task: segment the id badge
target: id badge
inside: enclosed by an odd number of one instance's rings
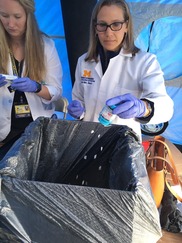
[[[30,117],[31,115],[30,109],[28,104],[23,104],[19,105],[15,105],[15,117],[17,118]]]

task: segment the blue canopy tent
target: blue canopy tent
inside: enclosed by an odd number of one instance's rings
[[[60,0],[53,0],[55,1],[48,0],[38,1],[40,0],[35,0],[36,8],[36,12],[35,12],[39,25],[40,29],[51,37],[55,41],[59,56],[62,64],[63,70],[63,96],[65,96],[69,101],[71,98],[71,93],[72,85],[70,75],[70,71],[68,59],[66,43],[62,15]]]
[[[182,35],[180,30],[182,25],[182,1],[178,0],[136,0],[132,1],[128,0],[132,12],[134,23],[134,28],[136,41],[136,45],[142,49],[153,53],[157,55],[160,64],[164,73],[165,82],[167,91],[170,96],[174,102],[174,114],[166,130],[162,135],[168,139],[172,142],[176,144],[182,144],[182,128],[181,124],[182,110],[180,107],[180,104],[182,100],[182,65],[181,67],[182,59]]]
[[[137,46],[145,50],[156,54],[163,71],[166,83],[166,88],[168,93],[174,102],[174,114],[169,123],[169,125],[162,135],[175,144],[182,144],[181,120],[182,114],[182,110],[180,107],[180,103],[182,99],[182,69],[181,65],[182,59],[182,46],[181,48],[182,38],[181,30],[182,22],[182,1],[178,0],[127,0],[131,10],[133,18],[136,43]],[[70,75],[70,70],[67,52],[63,21],[60,0],[54,0],[54,4],[50,1],[40,1],[36,0],[36,15],[41,29],[54,38],[62,62],[64,75],[63,82],[63,90],[64,88],[63,96],[66,96],[68,100],[71,100],[71,95],[72,83]],[[82,45],[82,39],[79,35],[80,45]],[[77,10],[79,12],[79,5]],[[80,19],[82,16],[80,13]]]

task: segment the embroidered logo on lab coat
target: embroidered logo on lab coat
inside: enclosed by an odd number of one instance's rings
[[[85,77],[90,78],[91,76],[91,71],[85,70],[84,69],[83,77]]]
[[[91,71],[89,70],[84,70],[82,75],[81,78],[81,83],[84,84],[91,84],[95,82],[95,81],[91,76]]]

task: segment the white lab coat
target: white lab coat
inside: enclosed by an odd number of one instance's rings
[[[51,117],[54,112],[55,108],[52,101],[59,99],[62,94],[62,68],[60,60],[53,40],[45,37],[44,39],[45,49],[45,54],[46,66],[47,74],[45,80],[45,84],[49,91],[52,97],[49,101],[39,97],[37,94],[29,92],[25,92],[26,97],[32,114],[33,120],[41,116],[47,117]],[[11,113],[14,96],[14,92],[10,93],[7,87],[11,84],[7,84],[0,88],[0,141],[4,140],[10,131],[11,121]],[[13,75],[11,60],[9,57],[9,61],[8,74]]]
[[[124,54],[122,49],[119,54],[111,59],[110,60],[108,67],[103,76],[101,62],[96,63],[94,60],[91,62],[85,62],[84,59],[86,54],[82,55],[78,60],[75,76],[75,81],[72,93],[72,100],[79,100],[85,108],[84,121],[91,121],[98,122],[99,114],[106,102],[106,100],[122,94],[130,93],[139,98],[145,98],[153,102],[154,102],[154,114],[149,123],[152,124],[156,124],[170,120],[173,114],[173,102],[166,92],[163,75],[163,73],[157,60],[155,55],[146,52],[140,51],[134,56],[130,54]],[[113,123],[116,124],[126,125],[130,127],[141,137],[140,121],[136,119],[122,119],[117,116]]]

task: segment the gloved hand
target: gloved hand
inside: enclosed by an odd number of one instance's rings
[[[24,77],[20,78],[14,79],[11,85],[11,88],[14,90],[16,90],[24,92],[35,92],[37,90],[37,86],[36,81],[34,81],[27,77]]]
[[[3,87],[6,83],[7,85],[7,81],[5,81],[6,78],[2,75],[0,73],[0,87]]]
[[[143,117],[146,111],[146,107],[144,101],[141,100],[128,93],[129,94],[126,94],[112,98],[106,101],[106,104],[109,106],[116,105],[116,108],[113,109],[113,114],[115,114],[122,118],[126,119],[138,117]]]
[[[74,100],[69,104],[67,110],[68,108],[68,113],[73,117],[77,119],[81,117],[81,116],[85,110],[84,107],[82,107],[81,103],[79,101],[75,100]]]

